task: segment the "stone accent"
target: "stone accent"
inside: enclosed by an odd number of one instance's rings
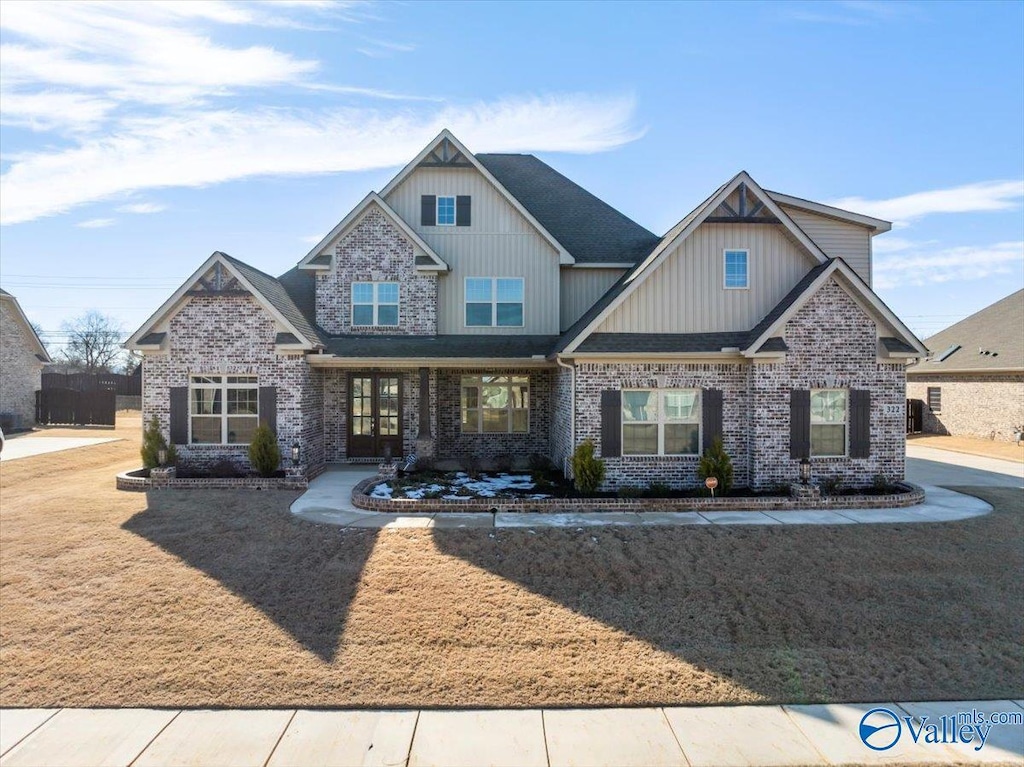
[[[783,362],[754,365],[750,379],[751,488],[762,489],[791,482],[799,478],[799,460],[790,458],[789,445],[790,413],[790,389],[841,388],[869,390],[871,397],[870,457],[865,459],[811,457],[813,481],[818,482],[828,477],[837,477],[845,486],[868,486],[876,475],[883,475],[890,481],[903,480],[905,464],[905,365],[901,362],[877,363],[877,332],[875,323],[834,280],[829,280],[787,323],[783,336],[789,349]]]
[[[4,298],[0,300],[0,414],[12,414],[14,421],[13,426],[28,428],[35,424],[35,392],[41,389],[41,375],[43,364],[38,360],[33,342],[28,336],[22,320],[10,299]]]
[[[169,437],[169,409],[170,387],[189,386],[189,376],[199,374],[245,374],[257,376],[259,386],[277,386],[277,437],[284,467],[290,464],[291,444],[299,442],[303,463],[314,469],[324,462],[321,413],[322,389],[318,372],[308,366],[302,354],[280,355],[273,350],[277,329],[272,318],[251,295],[191,295],[186,304],[169,320],[167,353],[146,353],[143,362],[143,424],[156,414],[163,435]],[[246,445],[178,445],[179,462],[202,468],[227,458],[244,471],[250,470]]]
[[[527,456],[533,453],[549,456],[554,371],[547,368],[496,370],[490,369],[444,369],[437,372],[438,432],[436,449],[438,457],[457,459],[465,454],[484,459],[498,455]],[[528,434],[461,433],[461,379],[463,375],[524,375],[529,377],[530,395],[530,421]]]
[[[577,365],[576,382],[576,442],[591,439],[601,453],[601,390],[633,388],[713,388],[723,391],[723,445],[733,460],[735,486],[748,485],[748,415],[747,394],[749,365],[741,363],[716,364],[702,363],[622,363],[610,364],[582,363]],[[605,458],[606,478],[601,490],[633,486],[644,487],[654,483],[662,483],[676,489],[697,487],[701,484],[697,474],[699,456],[624,456],[617,458]]]
[[[493,511],[510,512],[598,512],[717,511],[759,511],[813,509],[873,509],[906,508],[923,502],[926,494],[921,487],[908,483],[899,483],[900,492],[881,495],[861,495],[813,497],[768,496],[763,497],[629,498],[565,498],[531,499],[470,498],[463,501],[451,501],[442,499],[374,498],[367,494],[382,478],[375,477],[359,482],[352,491],[352,502],[357,508],[379,512],[402,513],[472,512],[485,513]]]
[[[560,468],[565,476],[571,476],[569,459],[573,451],[572,434],[573,419],[572,408],[572,389],[576,369],[571,370],[560,367],[553,373],[551,403],[551,423],[549,456],[556,466]]]
[[[330,334],[411,335],[433,335],[437,333],[437,277],[432,273],[420,273],[415,270],[413,245],[402,233],[376,206],[369,208],[360,221],[337,243],[332,269],[318,273],[316,280],[316,314],[318,324]],[[399,325],[395,327],[352,327],[351,283],[362,281],[399,282]]]
[[[999,373],[959,374],[938,373],[907,375],[907,398],[923,400],[923,432],[935,434],[965,436],[1008,442],[1013,442],[1015,429],[1024,425],[1024,373]],[[939,387],[941,391],[941,413],[932,412],[928,406],[927,391],[928,387]]]

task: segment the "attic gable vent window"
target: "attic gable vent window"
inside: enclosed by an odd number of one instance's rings
[[[443,197],[439,196],[437,199],[437,213],[436,222],[438,226],[454,226],[456,222],[456,199],[452,196]]]
[[[421,195],[421,214],[420,223],[423,227],[446,226],[466,227],[471,226],[471,196],[467,195],[449,196]]]
[[[724,289],[749,289],[749,273],[748,264],[749,250],[724,250]]]

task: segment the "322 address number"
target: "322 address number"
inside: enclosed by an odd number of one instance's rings
[[[905,411],[905,406],[897,404],[884,404],[882,407],[883,414],[892,416],[899,415],[903,415]]]

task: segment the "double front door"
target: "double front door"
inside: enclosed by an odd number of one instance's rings
[[[397,373],[354,373],[349,376],[348,427],[348,453],[349,458],[402,457],[402,445],[401,380]]]

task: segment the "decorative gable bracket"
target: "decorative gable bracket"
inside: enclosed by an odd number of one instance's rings
[[[741,182],[734,193],[727,199],[722,201],[704,221],[710,223],[757,224],[780,224],[780,220],[767,209],[765,202],[752,195],[746,182]]]
[[[418,163],[417,167],[454,167],[473,168],[473,164],[449,138],[445,137]]]

